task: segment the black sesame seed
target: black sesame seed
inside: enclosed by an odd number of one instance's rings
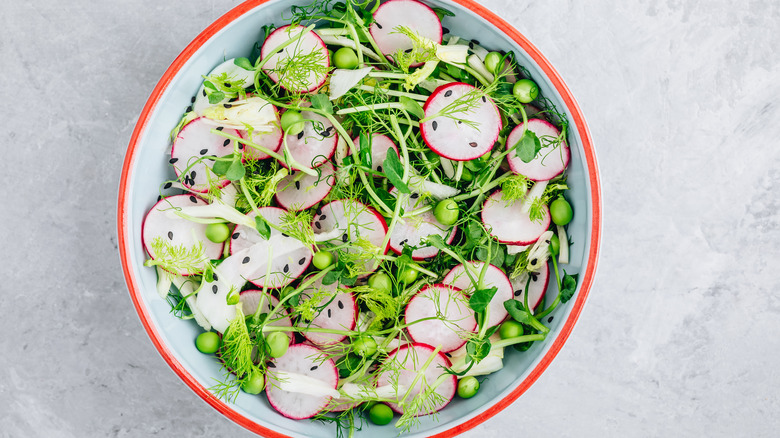
[[[344,306],[342,301],[340,300],[338,300],[337,304],[340,309],[344,309]]]
[[[450,353],[444,353],[446,356],[451,358],[452,357]]]
[[[218,281],[218,278],[216,273],[213,273],[213,279],[214,281]]]
[[[230,139],[226,139],[223,143],[223,146],[228,146],[230,142]]]
[[[437,129],[438,125],[437,121],[433,121],[432,124],[432,129],[435,131]]]
[[[452,90],[447,90],[444,95],[446,97],[450,97],[452,94]]]
[[[173,164],[177,162],[178,160],[178,158],[171,158],[169,161],[170,164]]]
[[[522,291],[520,290],[516,290],[514,294],[514,296],[520,296],[522,293]]]
[[[536,265],[538,261],[536,258],[533,258],[530,262],[531,265]]]
[[[194,103],[196,101],[196,97],[194,95],[191,99],[191,103]]]
[[[194,195],[190,195],[189,198],[190,201],[194,203],[197,203],[197,199]]]
[[[330,309],[328,309],[327,315],[328,313],[328,318],[331,318],[332,316],[332,310]]]
[[[316,212],[317,215],[321,215],[323,212],[321,207],[317,209]]]
[[[551,323],[553,321],[554,317],[552,316],[550,316],[547,321],[549,322],[547,323]]]
[[[208,151],[208,149],[204,148],[199,151],[200,155],[205,155]]]
[[[168,189],[172,187],[172,183],[170,182],[169,182],[164,185],[164,189]]]
[[[168,238],[171,240],[173,240],[173,232],[171,231],[170,230],[167,234]]]
[[[191,105],[189,106],[185,109],[185,112],[191,112],[193,109]]]
[[[226,88],[230,88],[231,86],[232,85],[228,82],[225,82],[224,84]]]
[[[457,122],[458,124],[462,124],[462,120],[458,120]]]
[[[471,147],[475,148],[479,145],[475,142],[470,142],[469,144]]]
[[[283,237],[290,237],[289,235],[285,233],[281,233]]]
[[[532,281],[536,282],[538,279],[538,274],[536,273],[530,273],[530,278],[531,276]]]
[[[284,52],[284,49],[280,49],[277,53],[278,54],[280,54]]]
[[[318,369],[318,366],[316,365],[312,367],[309,369],[312,371],[314,371]]]
[[[248,257],[244,257],[243,261],[242,259],[242,264],[245,264],[249,262],[250,261],[250,257],[246,256]]]
[[[276,368],[276,367],[275,363],[271,362],[270,362],[266,365],[270,368]]]
[[[321,216],[320,214],[319,220],[324,220],[326,219],[326,215],[322,214]]]
[[[486,102],[486,97],[484,96],[482,96],[482,101],[485,102]]]
[[[408,241],[408,239],[405,239],[401,241],[400,244],[401,246],[405,245]]]
[[[232,234],[232,239],[238,239],[238,238],[240,235],[241,234],[237,232]]]
[[[202,94],[205,98],[207,95],[207,94],[205,90],[205,89],[202,90]]]
[[[244,149],[244,145],[243,144],[239,144],[238,148],[239,150],[243,150]]]
[[[227,109],[232,108],[232,104],[225,103],[224,105],[224,109],[225,108]]]
[[[196,171],[193,170],[190,175],[190,179],[194,184],[194,179],[196,176]]]
[[[348,240],[348,236],[346,233],[342,235],[342,240],[345,244]]]
[[[450,31],[448,28],[444,27],[442,27],[442,30],[443,34],[447,34],[451,32]]]
[[[295,184],[296,190],[300,190],[300,181],[295,181]]]
[[[378,29],[382,29],[383,28],[381,24],[377,23],[375,23]]]
[[[384,171],[383,170],[382,166],[380,165],[377,166],[377,171],[380,172]]]
[[[473,49],[474,48],[474,44],[473,42],[469,42],[468,46],[469,46],[470,49]]]
[[[407,53],[411,53],[412,51],[412,49],[410,48],[408,49],[407,49],[403,52]]]
[[[322,228],[320,223],[319,222],[315,222],[314,224],[317,229],[321,229]]]
[[[157,203],[158,202],[162,200],[162,196],[158,195],[157,199]]]
[[[305,257],[303,258],[301,258],[298,263],[300,264],[298,265],[303,265],[305,263],[306,259]]]
[[[286,273],[290,272],[289,271],[289,265],[287,264],[286,263],[283,269],[283,272]]]
[[[215,294],[219,293],[218,292],[218,287],[217,285],[213,285],[212,288],[212,292]]]
[[[411,199],[416,199],[420,196],[419,195],[418,193],[414,193],[410,195]]]
[[[304,133],[302,130],[299,134],[298,132],[297,139],[299,140],[303,138]]]
[[[225,128],[222,126],[220,126],[216,128],[216,130],[221,131]]]

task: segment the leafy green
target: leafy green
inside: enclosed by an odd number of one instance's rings
[[[490,287],[492,288],[479,289],[474,292],[469,300],[469,305],[475,312],[479,313],[485,311],[488,305],[495,295],[497,291],[497,287]]]
[[[560,292],[561,296],[561,302],[565,303],[569,301],[573,296],[577,285],[578,279],[578,274],[572,275],[566,274],[564,269],[564,274],[562,282],[562,288]]]
[[[239,156],[235,156],[228,169],[224,176],[231,181],[237,181],[244,177],[246,170]]]
[[[266,240],[270,238],[271,233],[271,229],[268,223],[263,217],[258,215],[259,216],[255,216],[255,227],[261,236]]]
[[[491,347],[491,342],[486,336],[485,338],[479,339],[474,338],[469,340],[466,345],[467,356],[468,354],[467,360],[477,363],[484,359],[490,353]]]
[[[514,147],[517,155],[523,162],[528,163],[534,159],[541,149],[541,142],[534,132],[526,130],[525,133]]]
[[[425,118],[425,113],[421,105],[415,100],[405,96],[401,96],[398,101],[403,105],[405,110],[412,115],[420,119]]]
[[[310,96],[310,100],[313,108],[323,111],[328,114],[333,114],[333,106],[329,98],[326,94],[319,93],[314,95]]]
[[[398,189],[400,193],[410,194],[411,192],[407,184],[402,180],[403,166],[395,150],[389,149],[386,157],[383,163],[383,170],[390,183]]]
[[[532,315],[528,311],[523,305],[520,301],[512,299],[504,301],[504,306],[507,311],[512,318],[516,321],[523,324],[530,325],[534,325],[536,322]]]

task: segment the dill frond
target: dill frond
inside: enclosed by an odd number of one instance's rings
[[[375,317],[368,328],[369,331],[381,328],[385,322],[397,320],[400,313],[401,307],[397,299],[391,295],[391,293],[365,286],[354,286],[348,290],[355,296],[357,301],[374,313]]]
[[[503,180],[501,184],[502,194],[502,200],[507,201],[510,205],[524,197],[528,190],[530,181],[528,178],[522,175],[517,174],[508,177]]]
[[[151,243],[151,248],[156,258],[147,260],[144,265],[149,267],[154,266],[161,266],[165,271],[176,272],[198,273],[202,272],[205,264],[208,260],[205,254],[205,250],[202,242],[198,241],[190,247],[183,244],[179,245],[174,245],[159,236],[153,239]]]
[[[281,222],[280,227],[285,234],[297,239],[308,246],[315,244],[315,235],[311,225],[313,218],[313,211],[309,209],[301,211],[288,210],[282,213],[280,217]]]

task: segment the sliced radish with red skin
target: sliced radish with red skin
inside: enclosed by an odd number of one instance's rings
[[[408,405],[414,397],[420,393],[422,388],[431,386],[441,376],[445,374],[444,369],[451,367],[451,362],[440,350],[423,372],[422,368],[434,352],[435,348],[423,343],[416,343],[403,346],[391,352],[380,368],[377,380],[378,391],[381,387],[389,386],[400,389],[399,394],[399,399],[411,388],[409,395],[404,402]],[[431,407],[429,411],[416,413],[416,415],[427,415],[438,411],[446,406],[454,397],[457,387],[457,379],[455,375],[449,375],[434,391],[444,399]],[[396,413],[404,414],[404,409],[396,403],[387,403]],[[419,380],[414,383],[418,376]]]
[[[286,353],[268,364],[266,392],[268,400],[272,407],[284,416],[293,419],[305,419],[314,416],[327,406],[332,397],[327,395],[313,395],[297,392],[291,392],[281,388],[298,374],[319,382],[335,391],[338,381],[338,371],[332,360],[328,359],[326,354],[314,347],[303,344],[297,344],[289,347]],[[286,373],[293,375],[288,377]]]
[[[546,205],[541,208],[543,216],[540,220],[532,221],[527,212],[523,212],[521,201],[511,202],[502,199],[502,190],[496,190],[484,203],[481,215],[483,222],[492,234],[499,242],[511,245],[532,245],[550,226],[550,216],[549,209]]]
[[[291,44],[280,50],[277,48],[282,44],[299,36],[306,27],[286,25],[277,29],[267,37],[261,48],[262,69],[273,81],[292,93],[304,93],[316,90],[325,82],[330,66],[329,54],[326,45],[316,33],[310,31]],[[296,62],[302,56],[317,56],[310,61],[322,66],[319,71],[309,68],[306,72],[295,70]]]
[[[468,333],[478,328],[474,313],[468,306],[468,300],[461,290],[445,284],[434,284],[423,287],[408,303],[405,310],[405,324],[410,324],[407,329],[411,338],[416,342],[420,342],[436,346],[440,345],[443,353],[456,350],[466,343]],[[443,318],[414,322],[422,319],[443,314]]]
[[[389,245],[392,250],[401,255],[405,246],[420,247],[412,251],[412,259],[417,260],[430,260],[438,254],[439,249],[433,246],[427,246],[421,242],[433,235],[441,236],[449,244],[453,241],[457,230],[457,226],[446,226],[437,221],[432,211],[427,211],[421,214],[403,219],[395,224],[390,236]],[[403,199],[401,208],[406,212],[422,208],[426,205],[417,193],[413,193]],[[395,188],[389,193],[396,197],[398,192]]]
[[[324,199],[330,192],[335,182],[335,170],[332,164],[328,162],[318,168],[321,172],[316,176],[305,174],[299,171],[294,172],[280,180],[276,187],[276,199],[279,205],[289,210],[293,210],[298,211],[307,209],[315,205]]]
[[[559,175],[564,171],[570,160],[570,149],[564,140],[556,144],[555,139],[560,135],[560,131],[553,125],[545,120],[533,118],[528,120],[527,129],[535,134],[541,140],[542,148],[535,158],[528,163],[523,162],[518,156],[516,152],[511,152],[506,156],[510,167],[514,173],[523,175],[534,181],[544,181],[549,180]],[[521,138],[524,132],[522,123],[512,130],[507,139],[507,148],[513,147]],[[556,147],[549,147],[553,143]]]
[[[338,245],[349,242],[354,242],[361,238],[367,240],[376,247],[382,247],[387,231],[387,226],[383,217],[372,208],[354,200],[345,199],[333,201],[321,207],[315,214],[312,226],[316,234],[321,234],[338,230],[342,232],[341,238],[331,240],[332,243]],[[373,261],[367,261],[362,269],[369,272],[359,277],[363,278],[367,276],[377,268],[378,264]],[[386,255],[389,245],[379,250]],[[357,251],[364,251],[361,249],[353,249]],[[353,250],[347,247],[348,251]]]
[[[276,116],[276,122],[271,132],[262,132],[254,131],[250,139],[247,131],[239,131],[242,138],[249,138],[250,141],[273,152],[278,152],[282,145],[283,133],[281,129],[281,122],[278,110],[275,106],[274,109]],[[253,147],[240,144],[238,148],[243,150],[243,160],[262,160],[270,158],[269,155]]]
[[[310,322],[301,319],[298,326],[346,331],[350,331],[355,328],[358,311],[357,304],[352,294],[344,290],[340,290],[337,284],[324,285],[318,280],[302,292],[300,297],[301,301],[307,300],[319,293],[325,293],[316,306],[319,310]],[[301,333],[315,345],[320,346],[334,345],[344,340],[348,336],[344,334],[308,332]]]
[[[259,288],[264,287],[266,282],[266,273],[268,269],[267,261],[269,253],[273,259],[270,270],[271,274],[267,286],[271,288],[280,288],[289,284],[304,272],[308,267],[312,258],[312,247],[307,247],[297,239],[287,236],[271,227],[271,234],[268,240],[264,239],[255,228],[251,228],[244,225],[237,225],[230,239],[230,255],[235,254],[245,249],[252,248],[253,253],[263,257],[263,261],[253,270],[244,274],[245,278]],[[264,207],[258,209],[260,215],[268,222],[278,226],[282,225],[281,216],[286,210],[276,207]],[[247,214],[247,217],[254,219],[256,215],[254,211]],[[252,259],[248,256],[244,258],[246,264]]]
[[[171,158],[169,162],[173,165],[174,171],[184,186],[196,192],[204,193],[209,190],[210,182],[220,189],[230,182],[226,179],[222,179],[211,171],[214,161],[202,158],[211,156],[216,157],[223,157],[234,152],[234,141],[210,132],[219,126],[203,116],[193,120],[183,127],[174,140],[171,152]],[[225,128],[221,131],[231,135],[240,136],[237,130]]]
[[[270,295],[266,295],[260,290],[245,290],[240,293],[239,300],[242,306],[242,310],[245,316],[254,315],[262,301],[263,305],[259,312],[269,314],[266,319],[273,322],[268,322],[268,326],[281,327],[292,327],[292,323],[286,311],[282,309],[273,315],[270,315],[271,309],[279,304],[279,300],[275,297]],[[294,342],[294,337],[292,332],[286,332],[292,344]]]
[[[390,149],[394,150],[399,157],[398,149],[392,139],[387,136],[388,135],[372,133],[371,145],[372,169],[379,172],[383,172],[382,165]],[[360,143],[359,136],[353,139],[356,150],[360,150]]]
[[[428,6],[415,0],[390,0],[380,5],[373,15],[374,21],[369,30],[382,54],[390,57],[399,51],[408,51],[414,47],[412,40],[406,35],[398,32],[398,27],[406,27],[421,36],[441,44],[443,35],[441,23],[435,12]],[[411,66],[422,65],[418,63]]]
[[[153,240],[158,237],[174,246],[183,246],[189,249],[199,242],[203,244],[206,259],[218,259],[223,252],[223,244],[211,242],[205,235],[206,224],[195,223],[180,217],[171,217],[168,212],[177,208],[208,205],[206,201],[193,195],[177,195],[165,198],[157,202],[150,210],[144,219],[142,226],[142,242],[146,251],[153,260],[157,257],[152,247]],[[184,276],[195,274],[202,271],[189,271],[183,270],[173,273]]]
[[[488,306],[489,314],[486,326],[491,327],[501,323],[505,320],[508,314],[503,304],[504,302],[513,298],[513,286],[506,274],[497,266],[490,264],[487,269],[484,279],[484,288],[496,287],[497,291]],[[465,294],[472,295],[475,289],[474,284],[468,275],[463,264],[458,264],[443,278],[442,283],[450,285],[462,290]],[[474,266],[475,280],[478,279],[480,273],[484,266],[484,262],[476,261],[469,262]]]
[[[525,288],[530,276],[531,281],[528,287],[529,296],[528,303],[531,309],[534,310],[539,306],[546,292],[549,283],[550,275],[549,265],[546,263],[541,266],[538,272],[525,272],[511,281],[514,292],[514,298],[522,303],[525,303]]]
[[[430,119],[420,124],[421,133],[427,145],[440,156],[457,161],[466,161],[478,158],[491,150],[498,137],[502,124],[499,112],[492,100],[483,94],[476,88],[468,84],[457,82],[440,86],[429,97],[424,106],[425,117]],[[475,106],[467,111],[458,111],[452,112],[450,117],[436,115],[459,99],[463,100],[475,100]],[[460,120],[465,120],[476,125],[472,126]]]
[[[304,129],[296,135],[287,135],[285,140],[289,151],[293,159],[302,165],[314,168],[322,165],[330,159],[335,151],[338,140],[338,135],[335,128],[327,118],[315,113],[303,110],[301,113],[306,121],[304,124]],[[286,162],[280,162],[284,167],[291,168]],[[299,166],[292,166],[292,169],[299,170]]]

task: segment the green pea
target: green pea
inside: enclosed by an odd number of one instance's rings
[[[353,69],[357,68],[358,64],[358,58],[354,50],[350,48],[346,47],[342,47],[336,51],[333,58],[335,66],[340,69]]]
[[[286,110],[281,116],[281,128],[289,135],[296,135],[303,131],[305,124],[302,114],[300,112],[292,110]]]
[[[551,237],[550,242],[550,253],[557,256],[559,254],[560,250],[560,242],[558,236],[555,234]]]
[[[536,99],[539,93],[539,89],[535,82],[529,79],[522,79],[517,81],[513,87],[513,95],[522,103],[529,103]]]
[[[314,254],[312,262],[316,268],[321,270],[326,268],[333,264],[335,260],[333,254],[327,251],[320,251]]]
[[[464,167],[461,176],[461,180],[465,182],[469,182],[473,180],[473,174],[469,169]]]
[[[392,281],[389,275],[383,272],[379,272],[372,275],[368,280],[368,284],[371,288],[379,290],[388,293],[392,292]]]
[[[570,204],[563,196],[558,196],[550,205],[550,214],[553,222],[557,225],[563,226],[568,224],[572,220],[573,216],[573,212]]]
[[[418,271],[407,266],[402,272],[399,279],[402,283],[409,284],[413,283],[418,277]]]
[[[356,339],[352,343],[353,351],[358,355],[362,357],[367,357],[372,356],[376,353],[377,349],[377,344],[374,339],[368,336],[361,336]]]
[[[499,70],[497,70],[500,62],[503,56],[498,52],[491,52],[486,55],[484,63],[487,70],[491,73],[495,74]]]
[[[456,202],[452,199],[448,198],[437,203],[434,209],[434,216],[438,222],[444,225],[452,225],[456,223],[459,217],[459,208]]]
[[[212,354],[218,351],[221,343],[221,340],[218,334],[214,332],[204,332],[197,336],[196,341],[196,348],[201,352],[205,354]]]
[[[515,321],[510,319],[501,324],[499,330],[499,334],[502,339],[515,338],[523,335],[524,331],[523,326],[519,323]]]
[[[490,151],[488,151],[480,157],[478,158],[479,164],[480,164],[484,165],[488,163],[492,157],[492,152]]]
[[[225,241],[230,235],[230,229],[226,224],[222,223],[215,223],[207,225],[205,232],[206,237],[211,241],[215,243],[220,243]]]
[[[249,394],[259,394],[264,389],[265,383],[264,375],[260,372],[254,372],[250,374],[249,378],[244,380],[241,385],[241,389],[245,392]]]
[[[369,412],[369,417],[372,423],[379,425],[384,425],[388,424],[392,421],[393,417],[393,412],[390,407],[383,403],[378,403],[372,407]]]
[[[269,355],[274,358],[278,358],[283,356],[287,352],[289,345],[290,340],[288,336],[281,332],[273,332],[266,336],[265,340],[269,351]]]
[[[473,376],[469,376],[463,378],[459,380],[458,385],[457,392],[460,397],[465,399],[473,397],[478,392],[480,385],[479,381]]]

